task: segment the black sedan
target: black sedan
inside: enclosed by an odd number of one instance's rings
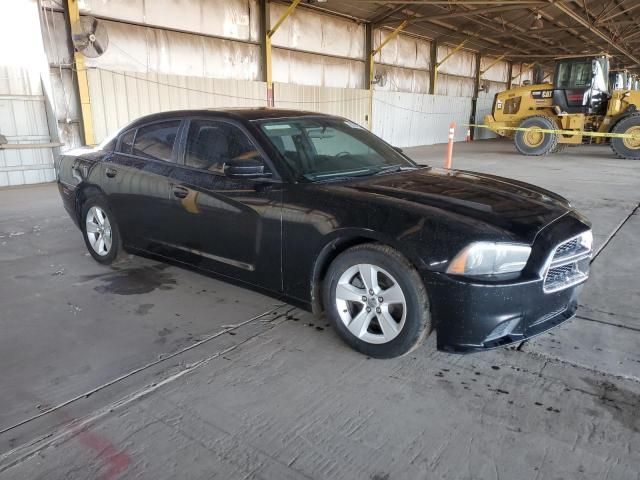
[[[359,125],[343,118],[306,112],[263,109],[217,111],[201,110],[158,113],[136,120],[96,149],[64,155],[58,163],[58,180],[64,206],[83,233],[88,250],[97,261],[109,265],[125,250],[179,263],[251,287],[317,313],[324,311],[341,337],[356,350],[375,357],[394,357],[411,351],[435,329],[439,349],[462,352],[486,349],[526,339],[569,319],[575,313],[581,284],[587,279],[593,238],[588,221],[560,196],[531,185],[499,177],[419,165]]]

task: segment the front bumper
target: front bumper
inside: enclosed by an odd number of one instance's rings
[[[589,221],[572,210],[542,230],[535,239],[527,266],[516,279],[493,282],[467,278],[434,271],[423,271],[422,275],[429,297],[431,313],[437,334],[438,349],[452,352],[468,352],[488,349],[524,340],[544,332],[571,318],[577,310],[578,298],[584,282],[556,291],[544,291],[543,285],[550,259],[557,246],[590,228]],[[588,277],[588,258],[585,272]]]
[[[426,280],[430,294],[431,312],[436,327],[438,348],[445,351],[462,353],[489,349],[524,340],[544,332],[568,320],[575,314],[582,284],[549,294],[543,293],[542,280],[522,283],[491,285],[470,283],[446,274],[432,274]]]

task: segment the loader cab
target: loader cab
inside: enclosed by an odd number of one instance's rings
[[[561,59],[556,62],[554,80],[553,103],[563,113],[570,113],[596,114],[600,115],[605,114],[609,97],[609,63],[606,57],[589,58],[571,58]]]
[[[619,70],[613,70],[615,71],[610,71],[609,76],[609,92],[611,93],[615,90],[619,90],[626,89],[628,84],[628,72]]]

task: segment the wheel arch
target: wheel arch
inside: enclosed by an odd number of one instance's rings
[[[418,270],[418,265],[411,255],[390,238],[385,237],[377,232],[369,230],[359,231],[360,230],[341,232],[328,241],[316,257],[312,270],[311,283],[311,307],[312,311],[315,315],[319,315],[324,309],[322,301],[322,285],[329,267],[334,260],[342,253],[348,249],[355,246],[365,244],[379,244],[386,245],[396,250],[401,254]]]
[[[75,211],[76,217],[80,226],[82,222],[82,207],[85,201],[92,196],[99,195],[106,196],[104,191],[101,188],[94,184],[84,182],[79,184],[76,188],[75,207]]]

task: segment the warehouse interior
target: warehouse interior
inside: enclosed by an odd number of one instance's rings
[[[494,111],[496,93],[553,80],[557,58],[607,56],[611,71],[625,72],[623,90],[640,90],[640,3],[633,0],[224,0],[13,0],[2,5],[0,28],[0,361],[4,368],[0,389],[0,479],[127,478],[210,478],[497,479],[502,478],[637,479],[640,468],[640,285],[638,278],[640,235],[640,162],[617,157],[596,135],[561,152],[540,156],[520,156],[509,138],[502,138],[482,123]],[[74,149],[97,146],[142,115],[172,110],[259,107],[309,111],[341,116],[371,131],[418,163],[443,167],[450,125],[455,124],[452,167],[517,179],[559,193],[593,223],[594,253],[577,316],[554,331],[510,347],[464,356],[436,351],[433,339],[401,359],[371,360],[343,345],[324,318],[272,298],[178,266],[132,255],[123,263],[110,267],[93,262],[59,199],[55,163]]]

